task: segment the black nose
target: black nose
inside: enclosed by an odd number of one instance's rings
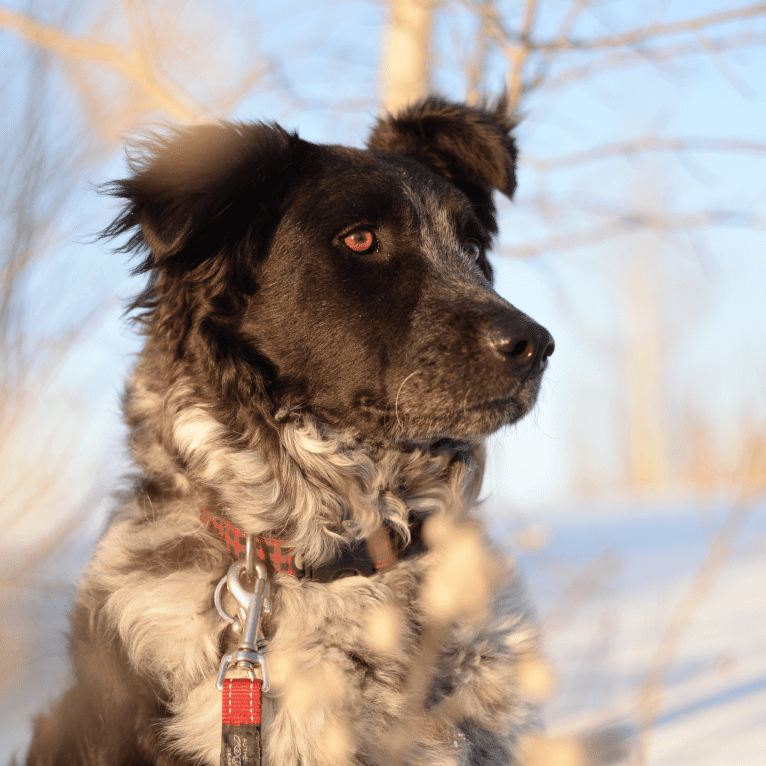
[[[495,353],[510,363],[516,376],[523,379],[542,372],[555,348],[554,340],[547,330],[524,315],[506,315],[489,326],[487,333],[487,340]]]

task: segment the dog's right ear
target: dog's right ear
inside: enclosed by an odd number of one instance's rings
[[[131,252],[150,251],[136,272],[175,267],[189,269],[218,253],[229,244],[238,244],[274,210],[286,186],[291,157],[303,142],[277,125],[218,123],[176,129],[165,135],[149,137],[128,154],[128,162],[133,177],[105,185],[106,192],[127,201],[122,213],[103,233],[106,238],[132,232],[132,236],[122,249]]]

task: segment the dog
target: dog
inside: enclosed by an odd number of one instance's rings
[[[516,152],[506,100],[471,107],[432,96],[376,122],[365,149],[312,144],[274,124],[215,123],[179,128],[146,138],[129,154],[130,176],[107,186],[124,208],[103,235],[124,238],[120,250],[143,257],[135,271],[148,275],[147,286],[129,307],[146,341],[123,396],[135,475],[101,539],[79,591],[70,634],[75,684],[48,713],[38,717],[26,761],[29,766],[166,766],[264,763],[268,766],[382,765],[505,766],[519,762],[519,740],[537,716],[519,681],[520,666],[536,649],[536,628],[515,569],[488,541],[472,514],[481,488],[484,438],[532,410],[554,343],[549,332],[495,293],[487,254],[497,231],[493,192],[514,195]],[[226,724],[223,697],[242,681],[260,717]]]

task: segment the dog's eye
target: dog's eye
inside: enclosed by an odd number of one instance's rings
[[[360,254],[371,252],[376,248],[376,240],[374,234],[368,230],[357,230],[349,234],[343,238],[343,243],[354,252]]]
[[[466,254],[469,258],[474,261],[478,261],[482,253],[482,247],[480,243],[476,240],[467,240],[464,245],[464,250]]]

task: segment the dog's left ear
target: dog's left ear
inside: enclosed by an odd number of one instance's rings
[[[471,199],[482,222],[494,234],[497,230],[491,191],[496,188],[510,198],[516,189],[516,175],[515,171],[517,152],[514,140],[510,134],[516,123],[509,117],[507,101],[503,95],[494,107],[474,107],[452,103],[438,97],[432,96],[401,111],[398,115],[381,118],[374,128],[368,143],[369,149],[403,154],[419,161],[452,182]]]

